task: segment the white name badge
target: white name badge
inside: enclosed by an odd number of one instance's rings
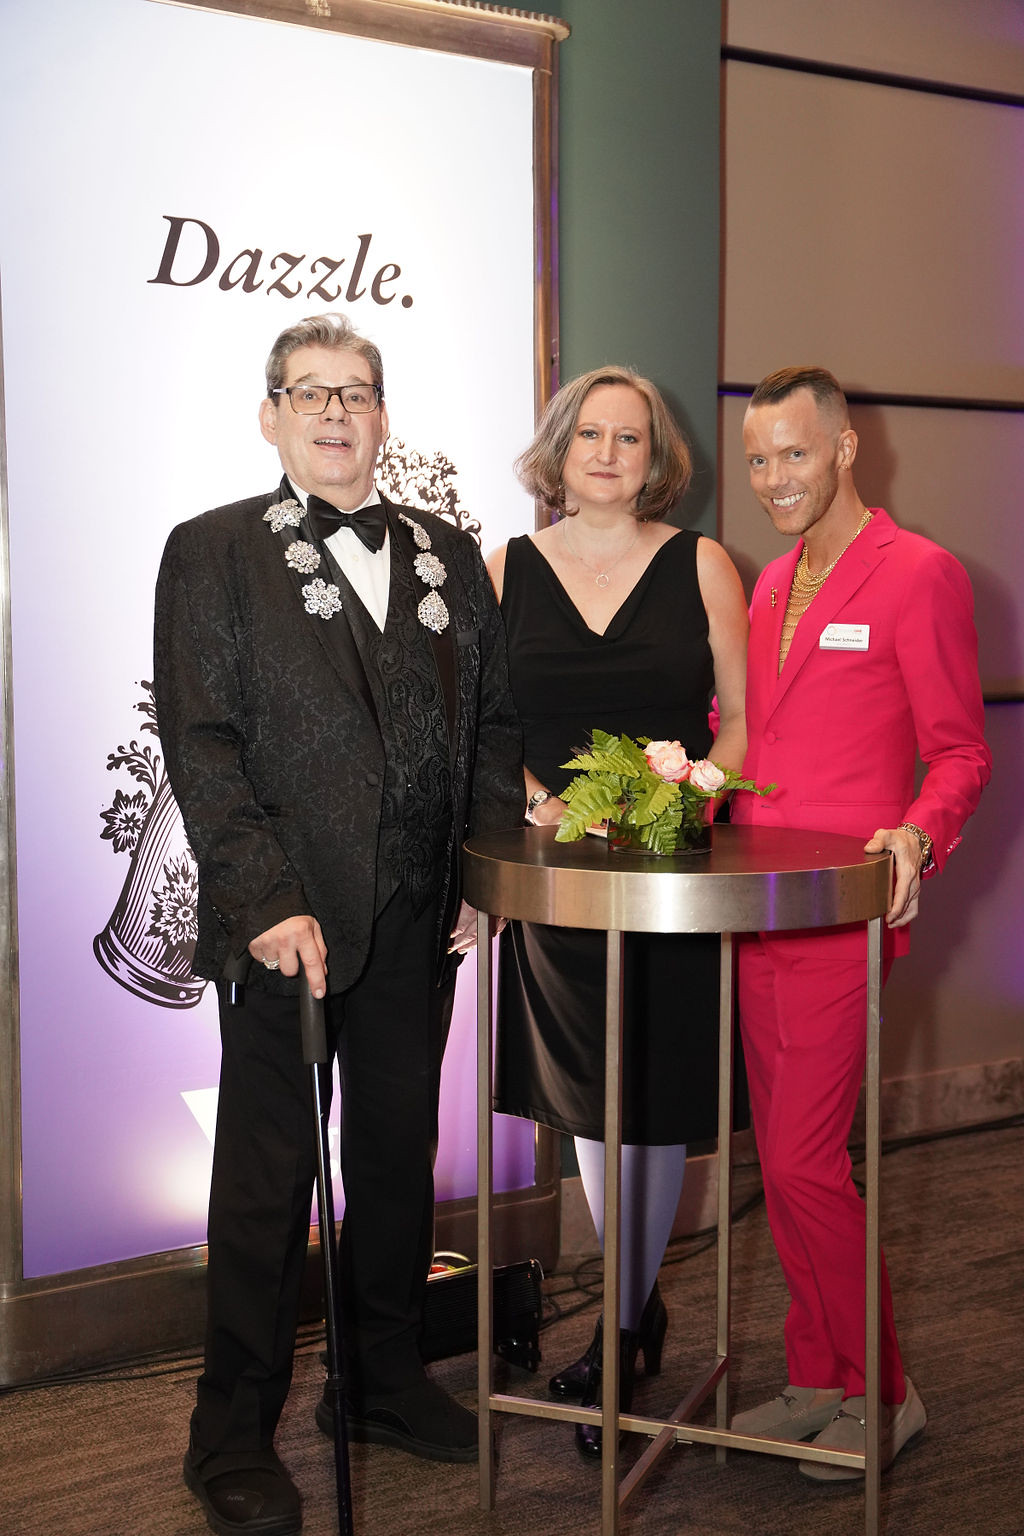
[[[867,651],[869,647],[870,624],[855,624],[831,623],[820,633],[819,648],[826,650],[855,651]]]

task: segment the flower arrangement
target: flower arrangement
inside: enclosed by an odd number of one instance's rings
[[[556,830],[556,840],[566,842],[581,839],[591,827],[607,822],[609,845],[661,855],[710,847],[709,801],[740,788],[765,796],[775,788],[774,784],[760,790],[753,782],[706,759],[691,762],[680,742],[616,736],[596,729],[591,734],[591,751],[579,753],[562,767],[578,770],[560,797],[568,808]]]

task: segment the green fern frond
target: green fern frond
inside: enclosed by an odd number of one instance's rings
[[[680,799],[679,786],[652,776],[651,784],[634,793],[629,820],[636,825],[643,826],[654,821]]]
[[[579,774],[563,793],[561,798],[567,801],[567,809],[556,830],[556,840],[565,842],[577,840],[584,835],[588,827],[614,817],[618,813],[619,799],[618,779],[611,784]]]

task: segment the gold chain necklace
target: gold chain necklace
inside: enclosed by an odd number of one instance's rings
[[[857,528],[851,538],[831,563],[820,572],[812,575],[808,568],[807,544],[805,543],[795,570],[791,589],[800,595],[807,594],[813,595],[818,592],[839,561],[871,519],[872,513],[866,510]]]
[[[840,560],[866,526],[872,515],[870,511],[866,511],[856,531],[842,551],[823,571],[811,576],[807,569],[807,547],[805,543],[795,570],[787,603],[781,631],[778,669],[780,674],[789,652],[797,626],[812,601]]]
[[[595,566],[583,557],[573,546],[568,534],[568,520],[563,518],[561,527],[564,540],[571,556],[580,562],[595,575],[595,585],[601,589],[607,588],[610,582],[611,574],[622,560],[630,553],[639,538],[640,526],[638,521],[631,543],[616,558],[610,565]]]

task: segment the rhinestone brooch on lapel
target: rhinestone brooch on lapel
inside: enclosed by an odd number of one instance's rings
[[[321,577],[301,587],[305,612],[328,621],[343,608],[341,594],[336,584],[324,582]],[[285,565],[303,575],[312,575],[321,565],[321,557],[314,544],[302,539],[288,543],[284,553]],[[288,527],[300,527],[304,514],[301,504],[294,497],[274,504],[263,514],[263,520],[269,524],[272,532],[278,534]]]
[[[313,544],[298,539],[287,546],[285,553],[285,561],[288,566],[302,574],[311,574],[319,568],[321,561],[319,553]]]
[[[441,560],[436,556],[430,553],[419,553],[414,560],[414,568],[416,573],[425,584],[431,588],[436,588],[442,585],[447,575],[446,568]]]
[[[305,611],[311,615],[317,615],[327,621],[343,609],[339,588],[333,583],[325,583],[320,577],[311,582],[303,586],[301,590],[303,595]]]
[[[298,527],[301,523],[303,516],[303,510],[299,502],[292,497],[284,501],[271,505],[263,515],[263,520],[270,524],[272,532],[279,533],[285,526]]]
[[[427,628],[435,633],[440,634],[448,626],[449,616],[446,605],[437,592],[432,591],[420,601],[417,611],[420,622]]]
[[[414,571],[421,581],[430,589],[427,594],[418,604],[417,613],[420,623],[429,630],[440,635],[449,624],[449,613],[446,605],[438,590],[444,583],[447,577],[447,570],[440,558],[431,553],[431,539],[426,529],[402,511],[398,513],[399,518],[412,532],[414,542],[419,552],[414,559]]]
[[[441,634],[449,625],[450,615],[439,590],[447,579],[447,570],[442,560],[431,552],[431,539],[426,528],[401,511],[398,517],[411,531],[418,552],[413,563],[415,574],[429,590],[418,604],[417,615],[420,623],[435,634]],[[306,613],[328,620],[342,610],[342,597],[337,585],[317,578],[301,587]],[[268,508],[262,517],[276,535],[287,527],[300,527],[304,514],[302,506],[295,498],[289,498]],[[320,567],[321,557],[315,546],[304,540],[294,540],[285,549],[286,565],[304,575],[310,575]]]

